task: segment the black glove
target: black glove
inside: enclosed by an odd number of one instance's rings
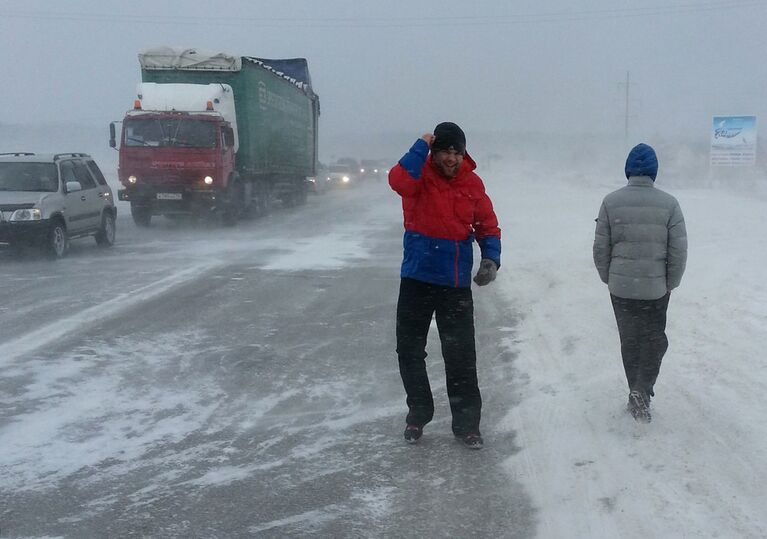
[[[497,266],[495,262],[489,259],[482,259],[476,275],[473,280],[478,286],[484,286],[495,280],[497,271]]]

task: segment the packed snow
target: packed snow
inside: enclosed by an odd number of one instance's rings
[[[519,405],[510,408],[501,426],[516,430],[522,450],[504,463],[506,472],[524,482],[539,507],[539,537],[766,537],[767,519],[764,514],[767,450],[766,358],[767,286],[764,279],[767,248],[767,177],[745,182],[737,169],[723,172],[714,183],[683,169],[663,172],[663,154],[656,185],[677,197],[685,215],[689,241],[689,259],[682,285],[671,294],[667,331],[670,343],[655,389],[652,424],[636,424],[625,411],[628,390],[622,368],[618,336],[608,292],[595,273],[591,252],[596,215],[603,195],[626,184],[619,161],[611,174],[514,167],[514,173],[488,181],[504,232],[504,263],[496,284],[505,299],[523,317],[515,337],[506,341],[510,352],[517,357]],[[475,299],[481,302],[486,290],[478,290]]]

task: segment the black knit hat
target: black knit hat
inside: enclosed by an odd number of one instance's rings
[[[436,126],[433,133],[435,138],[431,146],[432,151],[445,150],[454,150],[461,154],[465,153],[466,143],[466,138],[464,133],[460,127],[454,123],[450,122],[443,122]]]

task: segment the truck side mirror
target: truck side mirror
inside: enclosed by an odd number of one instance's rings
[[[109,124],[109,130],[110,134],[109,145],[112,148],[116,148],[116,133],[114,121]]]

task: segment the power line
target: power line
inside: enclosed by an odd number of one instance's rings
[[[700,2],[652,7],[639,7],[565,11],[508,15],[438,16],[421,19],[398,17],[391,18],[367,17],[241,17],[221,16],[155,15],[149,16],[130,14],[12,11],[0,12],[0,16],[7,18],[36,20],[106,22],[130,24],[179,25],[219,25],[259,27],[283,27],[287,26],[325,28],[387,28],[451,26],[499,26],[545,24],[597,20],[684,15],[762,7],[767,7],[763,0],[720,1]]]

